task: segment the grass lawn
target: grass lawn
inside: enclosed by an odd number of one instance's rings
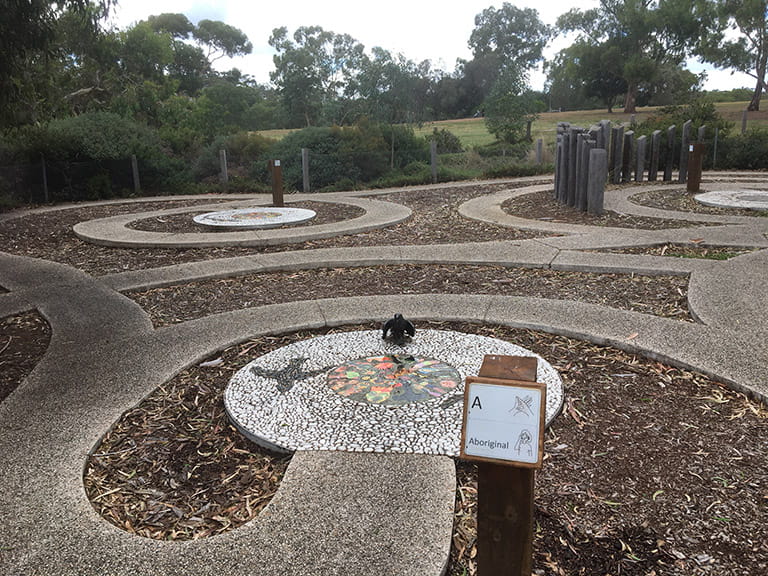
[[[542,138],[546,144],[555,141],[556,128],[559,122],[568,122],[574,125],[588,127],[604,119],[609,120],[613,123],[630,123],[632,115],[623,113],[618,107],[612,114],[608,114],[605,109],[578,111],[554,112],[542,113],[532,127],[532,135],[534,139]],[[456,135],[467,149],[492,143],[495,138],[487,131],[483,118],[468,118],[464,119],[428,122],[414,128],[417,135],[428,136],[435,128],[439,130],[444,129]],[[746,108],[747,102],[716,103],[717,109],[726,120],[735,124],[735,129],[740,130],[743,112]],[[748,128],[757,127],[768,127],[768,109],[757,112],[749,112],[748,117]],[[280,139],[293,130],[282,129],[258,132],[263,135],[271,138]],[[639,108],[635,116],[637,122],[640,122],[659,108],[653,107]]]

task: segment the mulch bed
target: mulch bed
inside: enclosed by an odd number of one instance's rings
[[[537,479],[534,573],[547,576],[596,575],[663,576],[713,575],[742,576],[768,573],[768,410],[702,375],[610,348],[538,332],[486,325],[422,322],[416,328],[452,329],[505,339],[540,353],[559,370],[566,387],[566,407],[546,435],[546,462]],[[88,460],[83,482],[94,506],[107,520],[127,531],[156,539],[194,539],[231,530],[256,516],[277,488],[290,459],[258,448],[235,431],[226,418],[221,397],[231,374],[255,357],[301,339],[338,330],[369,329],[373,326],[349,326],[252,339],[214,355],[212,363],[187,369],[123,415]],[[231,309],[327,295],[450,292],[520,294],[585,301],[686,320],[685,279],[458,266],[399,266],[288,272],[200,282],[131,294],[151,313],[159,326]],[[496,191],[500,186],[480,184],[473,187],[391,193],[383,197],[414,208],[414,218],[388,229],[290,246],[262,249],[128,250],[92,246],[75,239],[70,227],[80,220],[148,209],[149,203],[75,209],[0,222],[0,243],[6,251],[68,263],[96,275],[248,253],[321,247],[418,244],[528,238],[537,234],[465,220],[455,212],[458,204],[476,195]],[[0,320],[0,388],[6,373],[11,390],[30,371],[47,346],[48,327],[38,315],[31,314]],[[471,464],[457,462],[458,485],[450,576],[476,574],[476,471]],[[546,193],[516,200],[513,213],[530,218],[561,218],[567,222],[580,222],[581,214],[554,204]],[[594,225],[668,226],[638,218],[609,215],[606,220],[582,222]],[[280,294],[266,288],[280,282]]]
[[[48,346],[51,334],[49,324],[36,311],[0,319],[0,401],[4,400],[21,382],[30,373],[44,353]]]
[[[349,296],[446,293],[516,295],[581,301],[671,318],[691,321],[687,306],[687,277],[671,276],[647,276],[624,274],[596,274],[488,266],[422,265],[319,269],[279,273],[268,273],[192,282],[147,290],[126,293],[151,315],[154,324],[159,327],[232,310],[292,301]]]
[[[540,353],[559,370],[566,387],[567,404],[546,435],[546,462],[537,479],[534,557],[535,573],[555,576],[576,574],[677,575],[706,574],[735,575],[764,573],[768,566],[768,527],[764,521],[768,499],[768,410],[701,375],[609,348],[538,332],[503,327],[421,322],[419,328],[451,329],[502,338]],[[120,419],[86,465],[85,485],[93,504],[107,520],[131,532],[157,539],[191,539],[231,530],[255,516],[273,493],[289,459],[267,452],[244,440],[227,421],[221,397],[231,375],[254,357],[313,335],[342,330],[365,329],[372,326],[351,326],[255,339],[223,351],[210,366],[196,366],[177,376]],[[450,576],[476,573],[476,471],[472,464],[457,461],[458,482]]]
[[[195,212],[187,212],[182,214],[166,215],[149,218],[132,222],[126,226],[131,229],[161,233],[203,233],[220,232],[224,230],[196,224],[193,219],[195,215],[209,213],[210,210]],[[312,210],[316,212],[316,216],[308,221],[297,224],[282,226],[278,228],[296,228],[333,223],[354,219],[365,214],[365,210],[356,206],[338,203],[331,204],[323,202],[314,202],[308,201],[286,204],[286,207]]]
[[[553,199],[551,191],[542,191],[509,199],[502,204],[502,209],[510,215],[552,222],[597,226],[654,230],[680,228],[709,225],[706,223],[692,221],[654,218],[618,213],[607,211],[602,215],[598,216],[583,212],[575,208],[560,204]],[[610,188],[605,192],[610,195]]]
[[[637,254],[672,257],[687,258],[695,258],[719,260],[726,260],[755,251],[755,249],[733,247],[727,246],[715,246],[693,242],[686,244],[677,244],[667,243],[651,246],[641,246],[613,249],[596,250],[595,252],[629,254]]]
[[[709,214],[735,216],[748,216],[757,217],[768,214],[768,212],[743,209],[726,208],[703,205],[695,200],[695,194],[682,190],[654,190],[639,193],[630,197],[630,201],[639,205],[655,208],[703,214]]]

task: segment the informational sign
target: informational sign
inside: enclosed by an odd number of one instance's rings
[[[462,432],[461,457],[465,459],[487,461],[522,467],[541,468],[543,456],[543,438],[546,402],[546,385],[541,383],[480,377],[467,377],[465,389],[465,411]]]

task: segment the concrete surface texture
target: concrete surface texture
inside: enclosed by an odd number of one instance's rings
[[[721,215],[695,219],[708,224],[692,228],[653,231],[581,226],[526,220],[506,214],[500,207],[505,198],[553,187],[538,180],[466,202],[460,209],[466,218],[560,234],[531,240],[469,244],[305,250],[185,264],[94,278],[66,266],[0,252],[0,285],[9,291],[0,295],[0,318],[36,308],[50,324],[53,333],[47,353],[26,380],[0,406],[0,573],[16,576],[59,575],[365,575],[439,576],[444,571],[450,547],[455,479],[452,459],[438,456],[310,451],[296,453],[276,497],[256,520],[223,536],[182,543],[152,541],[124,533],[100,518],[87,500],[81,479],[86,456],[120,415],[178,372],[230,344],[263,334],[378,320],[389,316],[394,307],[413,320],[467,320],[538,329],[606,344],[704,372],[754,397],[768,399],[765,277],[768,264],[768,219]],[[120,292],[190,280],[265,271],[400,263],[486,264],[582,271],[690,275],[689,305],[697,322],[681,322],[583,303],[520,297],[468,295],[410,295],[309,300],[230,312],[154,330],[146,312]],[[302,228],[301,239],[326,237],[391,225],[409,216],[408,208],[375,199],[377,192],[298,196],[316,201],[345,202],[364,208],[367,215],[347,222]],[[591,249],[688,241],[696,237],[709,244],[763,248],[726,262],[586,252]],[[105,245],[188,246],[191,239],[133,231],[125,226],[135,215],[77,224],[79,237]],[[299,240],[275,230],[194,235],[197,245],[232,244],[255,245]],[[632,189],[607,195],[606,209],[659,217],[655,210],[634,205],[627,199]],[[712,176],[734,186],[767,189],[768,181],[749,174],[738,176]],[[663,211],[663,218],[691,218],[691,214]]]

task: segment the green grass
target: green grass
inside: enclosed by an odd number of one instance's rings
[[[588,127],[605,119],[615,124],[631,122],[631,115],[623,113],[619,107],[610,115],[605,109],[597,110],[557,112],[542,113],[532,127],[532,136],[535,141],[541,137],[547,145],[555,142],[557,123],[568,122],[577,126]],[[491,144],[495,138],[487,131],[483,117],[462,119],[428,122],[414,128],[416,135],[429,136],[435,128],[448,130],[459,138],[466,149]],[[735,123],[735,129],[740,131],[743,112],[749,102],[729,102],[714,104],[725,120]],[[748,128],[759,127],[768,128],[768,110],[748,113]],[[294,130],[283,129],[258,132],[262,135],[279,140]],[[635,118],[637,122],[641,122],[659,108],[656,107],[638,108]]]

